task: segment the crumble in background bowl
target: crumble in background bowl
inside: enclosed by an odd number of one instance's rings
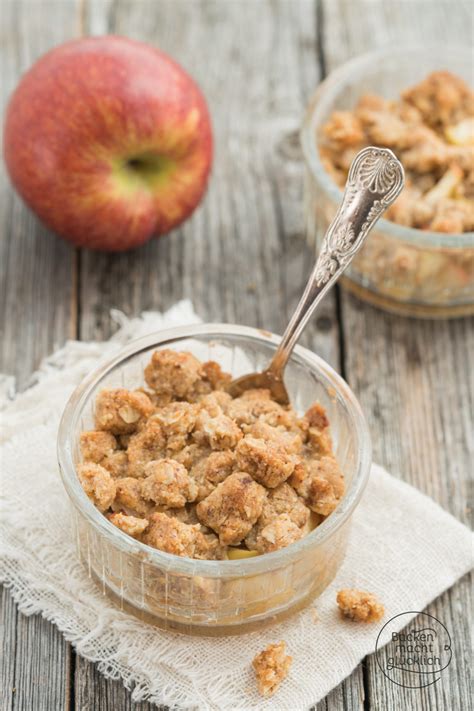
[[[442,318],[474,314],[474,233],[446,234],[405,227],[381,218],[341,280],[344,286],[361,298],[381,308],[404,315],[428,318]],[[447,70],[459,76],[472,86],[473,77],[472,58],[469,48],[417,47],[411,48],[384,49],[360,56],[346,63],[331,73],[320,85],[308,107],[302,130],[301,137],[306,166],[305,207],[307,239],[315,251],[319,251],[324,234],[342,199],[342,192],[324,168],[319,153],[318,138],[322,128],[334,111],[353,109],[361,96],[368,93],[376,94],[388,99],[397,99],[402,91],[418,83],[433,71]]]

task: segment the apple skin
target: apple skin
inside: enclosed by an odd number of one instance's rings
[[[7,109],[4,133],[5,160],[12,182],[23,199],[47,226],[59,235],[78,246],[107,251],[123,251],[144,243],[152,236],[168,232],[190,216],[205,192],[213,154],[212,128],[205,100],[192,78],[166,54],[149,45],[118,36],[103,36],[72,41],[53,49],[39,59],[23,77],[11,98]]]

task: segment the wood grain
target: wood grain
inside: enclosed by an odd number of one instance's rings
[[[204,204],[182,228],[127,255],[95,255],[84,252],[81,263],[81,337],[86,338],[105,338],[112,332],[108,308],[119,308],[131,316],[145,309],[166,309],[180,298],[191,298],[198,313],[205,319],[259,325],[280,332],[297,300],[313,259],[303,239],[302,188],[303,167],[298,135],[303,109],[318,80],[316,11],[313,1],[295,2],[166,2],[143,2],[88,5],[89,30],[97,34],[110,31],[151,42],[173,55],[198,80],[210,105],[216,143],[213,175]],[[116,694],[116,708],[129,708],[129,694],[114,683],[102,678],[91,664],[78,659],[76,677],[76,697],[79,707],[92,696],[97,702]],[[328,301],[306,336],[306,342],[337,367],[339,363],[337,318],[334,298]],[[341,708],[340,695],[359,697],[362,678],[360,673],[348,687],[323,704],[322,708]],[[359,708],[351,703],[342,708]]]
[[[0,223],[1,227],[0,252],[0,370],[16,376],[18,387],[22,388],[43,357],[68,338],[75,335],[75,250],[59,240],[40,224],[14,193],[2,166],[0,177]],[[3,660],[0,681],[0,707],[6,711],[10,709],[44,711],[66,709],[69,705],[69,672],[71,661],[71,649],[57,629],[40,617],[28,617],[18,614],[9,593],[4,589],[1,601],[1,615],[4,625]],[[21,74],[43,53],[51,47],[73,36],[77,30],[77,9],[74,0],[2,0],[2,71],[1,94],[2,111]]]
[[[99,255],[84,251],[79,255],[42,228],[14,195],[3,173],[0,179],[0,324],[0,370],[16,374],[22,386],[43,356],[75,332],[85,339],[108,337],[114,328],[108,311],[114,307],[134,316],[147,309],[165,309],[180,298],[191,298],[203,319],[251,324],[281,332],[298,298],[314,258],[305,243],[302,205],[303,167],[298,134],[304,107],[324,67],[331,69],[354,54],[391,42],[468,41],[472,11],[468,2],[441,0],[130,0],[2,0],[3,103],[24,69],[44,50],[77,33],[98,34],[114,32],[150,42],[171,53],[198,80],[210,104],[216,140],[215,165],[207,197],[190,221],[172,234],[125,255]],[[328,299],[303,340],[346,375],[368,417],[374,441],[374,459],[425,491],[462,520],[468,520],[468,473],[472,457],[473,374],[469,358],[474,346],[473,322],[428,323],[387,316],[345,294]],[[159,711],[157,705],[134,703],[121,682],[105,679],[93,665],[75,656],[54,627],[40,618],[19,616],[8,592],[3,591],[0,612],[4,658],[1,668],[0,705],[1,710]],[[370,658],[316,707],[318,711],[469,709],[469,643],[465,612],[471,608],[467,577],[428,608],[453,631],[454,659],[440,686],[414,693],[386,682]]]
[[[42,359],[67,338],[75,335],[75,300],[74,287],[75,257],[73,249],[44,228],[13,191],[2,162],[0,174],[0,221],[2,238],[0,242],[0,263],[2,267],[0,277],[0,354],[3,371],[16,375],[20,389]],[[45,51],[75,34],[77,27],[76,3],[72,0],[2,0],[2,75],[1,94],[2,114],[9,97],[23,72]]]
[[[215,162],[209,189],[203,204],[183,227],[126,255],[100,255],[83,252],[81,266],[81,335],[85,338],[107,337],[112,329],[109,308],[120,308],[128,314],[136,314],[145,309],[165,309],[181,298],[191,298],[203,319],[256,325],[280,331],[296,301],[312,259],[303,241],[302,190],[302,162],[297,135],[305,102],[317,83],[315,8],[313,0],[269,2],[180,2],[140,0],[134,3],[90,4],[88,18],[93,32],[112,31],[145,40],[171,53],[199,82],[210,104],[215,136]],[[338,362],[334,304],[329,300],[306,340],[332,362]]]
[[[372,432],[375,461],[428,494],[459,519],[469,524],[467,502],[472,500],[470,471],[472,467],[474,394],[472,355],[474,351],[474,319],[433,322],[406,319],[385,314],[344,293],[341,312],[344,336],[345,376],[359,398]],[[388,44],[417,42],[470,45],[473,10],[467,3],[456,3],[455,13],[451,2],[435,0],[429,3],[417,0],[355,3],[343,0],[328,0],[323,5],[324,29],[323,52],[327,69],[331,70],[355,54]],[[469,687],[470,669],[469,655],[470,643],[469,625],[464,624],[462,610],[472,610],[470,580],[468,575],[426,610],[440,619],[452,633],[454,662],[443,673],[440,683],[416,693],[393,684],[384,677],[371,656],[366,663],[369,706],[378,709],[462,709],[470,707]]]
[[[2,662],[0,666],[0,708],[8,711],[12,709],[16,692],[15,679],[16,655],[17,618],[17,612],[16,607],[11,596],[5,588],[1,585],[0,590],[0,647],[2,651]]]

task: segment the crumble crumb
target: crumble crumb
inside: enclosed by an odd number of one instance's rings
[[[378,621],[383,617],[385,610],[374,594],[354,589],[342,589],[337,594],[337,603],[343,616],[356,621],[369,623]]]
[[[287,429],[283,426],[273,426],[269,425],[263,420],[258,419],[253,425],[244,427],[245,433],[256,439],[260,439],[278,444],[284,448],[290,454],[300,454],[303,446],[302,432],[291,429]]]
[[[285,642],[282,641],[278,643],[269,645],[253,659],[252,665],[256,675],[258,689],[261,695],[265,697],[272,696],[276,691],[282,682],[287,676],[293,660],[291,656],[285,654]]]
[[[264,504],[260,519],[262,523],[267,524],[277,516],[281,514],[288,514],[291,520],[299,527],[304,527],[307,522],[310,515],[310,511],[303,501],[289,484],[285,482],[275,488],[270,490]]]
[[[78,476],[84,491],[98,509],[102,512],[106,511],[111,505],[114,499],[116,491],[115,483],[108,471],[99,464],[89,463],[84,463],[78,467]]]
[[[278,550],[285,547],[295,542],[303,537],[303,530],[294,523],[288,514],[280,514],[267,524],[260,528],[257,533],[253,547],[252,547],[247,536],[246,540],[247,547],[260,553],[266,553]]]
[[[294,470],[298,460],[295,456],[288,453],[284,446],[273,441],[259,439],[246,435],[239,443],[236,449],[238,467],[243,471],[247,472],[259,483],[269,488],[274,488],[290,477]]]
[[[321,457],[332,454],[333,446],[329,428],[329,421],[324,408],[319,403],[315,403],[309,409],[299,423],[304,435],[306,443],[311,451],[316,455]]]
[[[325,456],[318,460],[307,460],[298,464],[289,482],[303,499],[306,505],[315,512],[324,516],[329,515],[337,506],[344,492],[344,479],[336,460],[331,457]]]
[[[154,407],[147,395],[140,391],[131,391],[122,388],[111,390],[103,389],[96,398],[95,423],[96,429],[108,431],[115,435],[128,434],[136,431],[140,423],[152,414]]]
[[[114,435],[109,432],[97,430],[98,431],[85,431],[80,434],[80,447],[83,460],[99,464],[107,457],[111,455],[118,447],[117,441]]]
[[[252,425],[259,419],[272,426],[279,426],[277,425],[290,426],[293,422],[292,415],[276,402],[272,400],[270,391],[266,389],[253,389],[245,392],[239,397],[232,400],[228,407],[228,414],[239,426],[246,425]]]
[[[168,516],[163,512],[154,512],[149,518],[149,526],[144,536],[144,542],[153,547],[168,553],[172,553],[179,556],[190,557],[194,556],[198,536],[200,533],[200,525],[191,525],[183,523],[176,518]]]
[[[225,545],[237,545],[242,541],[260,516],[266,494],[265,490],[260,484],[256,483],[250,475],[244,472],[235,472],[229,476],[207,497],[197,505],[196,509],[199,520],[218,534],[221,543]]]
[[[189,352],[178,352],[168,349],[155,351],[152,356],[151,361],[145,369],[145,379],[148,386],[158,394],[168,395],[172,397],[183,398],[191,394],[202,375],[202,366],[198,359]]]
[[[110,521],[124,532],[133,537],[140,537],[141,535],[149,525],[147,519],[139,518],[121,513],[113,513],[108,516]]]
[[[208,361],[203,363],[202,368],[203,379],[209,383],[212,390],[215,391],[224,391],[227,386],[231,382],[232,378],[230,374],[224,372],[216,361]],[[222,393],[230,400],[231,398],[226,393]]]
[[[140,477],[144,476],[145,468],[148,463],[159,459],[166,456],[166,438],[161,423],[155,419],[150,419],[138,433],[131,437],[128,447],[127,452],[129,464],[129,472],[131,476]]]
[[[241,431],[237,424],[229,417],[221,413],[217,413],[213,416],[203,409],[197,417],[196,425],[193,436],[197,443],[201,445],[208,445],[214,450],[224,450],[233,449],[243,436]]]
[[[145,517],[153,511],[154,506],[143,498],[141,484],[141,480],[131,477],[125,477],[116,482],[116,491],[114,500],[112,503],[112,509],[116,512],[124,512],[128,515],[135,516],[139,518]]]
[[[173,459],[161,459],[147,464],[145,468],[145,477],[141,482],[141,494],[144,499],[168,508],[182,508],[188,502],[194,501],[197,495],[197,487],[194,481],[188,474],[184,466]]]
[[[310,518],[310,510],[289,484],[284,483],[273,489],[269,490],[267,497],[264,502],[261,515],[245,539],[245,543],[248,549],[257,551],[261,553],[279,549],[297,540],[310,531],[311,527],[305,530]]]
[[[166,449],[171,452],[182,450],[188,443],[188,437],[194,428],[199,411],[196,405],[185,402],[172,402],[157,410],[151,420],[159,423],[165,440]]]
[[[198,502],[206,498],[216,487],[220,483],[226,479],[233,471],[236,464],[236,457],[233,451],[227,450],[222,452],[216,451],[198,460],[190,469],[190,475],[195,481],[198,487],[198,492],[196,500]]]

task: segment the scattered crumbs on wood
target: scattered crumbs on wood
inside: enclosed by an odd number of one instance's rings
[[[249,283],[248,282],[246,289],[248,293],[255,293],[257,290],[257,285],[253,282]]]

